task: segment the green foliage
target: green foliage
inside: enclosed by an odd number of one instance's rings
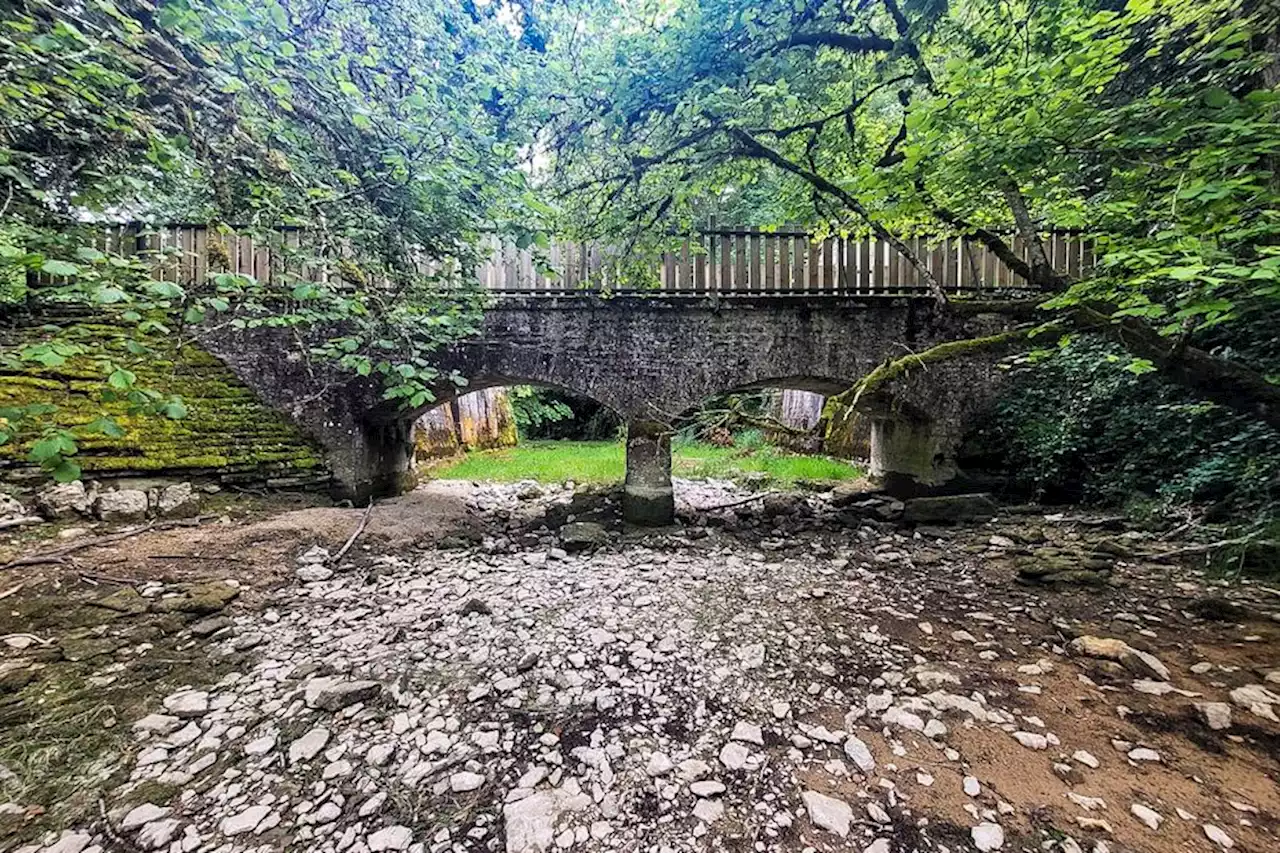
[[[512,386],[508,390],[515,418],[521,437],[532,437],[539,429],[545,425],[566,420],[575,416],[572,408],[565,402],[553,396],[548,390],[531,386]]]
[[[1116,348],[1086,336],[1037,364],[1017,368],[1011,389],[1003,396],[967,451],[977,460],[998,466],[1018,488],[1050,500],[1088,500],[1120,505],[1142,495],[1158,499],[1163,506],[1192,502],[1217,504],[1221,509],[1268,511],[1280,500],[1280,434],[1246,417],[1199,401],[1169,383],[1136,375]]]
[[[105,1],[82,4],[29,0],[0,11],[0,190],[0,310],[20,309],[41,320],[69,307],[86,308],[135,328],[134,354],[145,356],[149,334],[184,340],[201,324],[295,328],[300,354],[380,381],[391,404],[416,409],[432,401],[431,387],[458,378],[439,375],[431,353],[473,331],[482,306],[480,296],[459,285],[478,261],[480,237],[493,230],[533,242],[546,209],[532,195],[519,161],[531,127],[517,110],[540,63],[538,51],[512,33],[524,25],[517,10],[433,0],[389,0],[373,4],[299,0],[169,0],[158,4]],[[230,223],[287,261],[265,280],[224,272],[227,247],[212,233],[205,280],[155,281],[151,272],[165,251],[124,258],[104,247],[97,222],[122,218]],[[181,401],[161,401],[136,385],[128,368],[102,360],[107,391],[169,418],[183,415]],[[40,347],[3,354],[6,362],[55,368],[69,355],[54,330]],[[3,426],[30,436],[55,427],[55,412],[26,413]],[[63,433],[46,461],[65,476],[75,442]]]

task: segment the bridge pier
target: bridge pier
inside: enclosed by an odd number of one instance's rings
[[[884,491],[898,497],[913,497],[934,492],[956,476],[957,471],[949,445],[937,424],[928,420],[880,415],[871,417],[870,442],[870,478]]]
[[[632,421],[628,423],[626,447],[626,474],[622,507],[624,522],[645,526],[663,526],[674,523],[675,510],[671,474],[670,427],[651,421]]]

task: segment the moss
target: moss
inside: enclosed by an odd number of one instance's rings
[[[1011,348],[1032,338],[1057,329],[1057,325],[1048,325],[1033,329],[1021,328],[989,336],[942,343],[921,352],[884,362],[864,377],[849,390],[830,399],[836,406],[853,409],[864,395],[880,390],[885,385],[931,363],[936,363],[980,352],[987,352]]]
[[[0,372],[0,406],[50,403],[59,407],[49,425],[72,430],[109,414],[126,432],[121,438],[85,434],[79,441],[78,462],[87,474],[223,472],[280,476],[303,472],[313,475],[325,465],[322,450],[281,415],[268,408],[214,356],[191,345],[178,347],[168,339],[146,341],[155,353],[141,356],[128,352],[126,328],[107,323],[80,320],[57,331],[58,339],[83,345],[87,352],[57,367]],[[102,402],[102,391],[106,388],[102,365],[105,360],[125,365],[137,375],[137,386],[182,398],[189,412],[183,419],[130,415],[124,402]],[[6,329],[0,344],[19,347],[51,337],[44,328]],[[24,460],[30,444],[0,447],[0,468],[35,470]]]

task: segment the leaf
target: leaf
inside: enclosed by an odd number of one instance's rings
[[[40,268],[42,272],[52,276],[63,277],[73,277],[80,274],[81,268],[76,264],[69,262],[51,259],[44,261]]]
[[[52,476],[55,481],[59,483],[73,482],[81,477],[81,468],[79,464],[73,460],[64,458],[60,460],[52,470]]]
[[[188,416],[188,409],[181,398],[174,398],[167,403],[161,408],[161,412],[164,416],[174,420],[180,420]]]
[[[112,387],[119,390],[124,390],[132,387],[136,380],[136,375],[132,372],[122,367],[117,367],[108,377],[108,384]]]

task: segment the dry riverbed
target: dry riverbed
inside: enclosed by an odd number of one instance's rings
[[[0,594],[0,849],[65,853],[148,850],[179,851],[843,851],[901,853],[916,850],[1277,851],[1280,840],[1280,588],[1263,583],[1224,584],[1155,557],[1173,546],[1090,519],[997,508],[995,518],[948,525],[902,520],[899,507],[850,495],[778,494],[711,511],[752,496],[729,483],[680,483],[683,525],[662,532],[617,531],[607,499],[533,487],[437,483],[375,509],[354,548],[334,561],[362,512],[321,507],[145,534],[65,556],[64,562],[6,569]]]

